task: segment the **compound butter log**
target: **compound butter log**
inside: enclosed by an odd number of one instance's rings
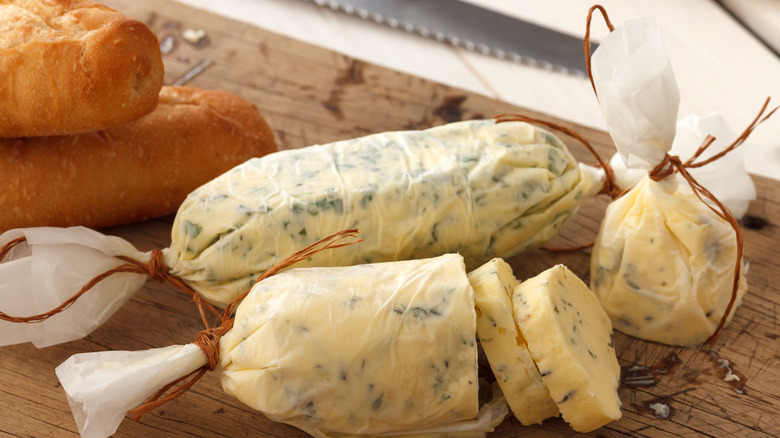
[[[0,195],[0,232],[15,228],[38,226],[83,226],[98,228],[133,222],[174,213],[190,191],[248,159],[276,151],[273,134],[264,118],[253,104],[239,97],[223,91],[205,91],[190,87],[163,87],[155,111],[139,120],[98,132],[63,136],[19,138],[0,138],[0,174],[3,180]]]
[[[0,137],[15,137],[65,135],[95,131],[135,120],[151,112],[155,107],[163,79],[164,68],[157,38],[145,24],[102,5],[88,0],[0,0],[0,113]]]

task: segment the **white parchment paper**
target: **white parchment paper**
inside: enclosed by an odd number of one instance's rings
[[[0,247],[18,237],[25,236],[27,240],[14,248],[0,264],[0,310],[9,315],[22,317],[41,314],[52,310],[71,297],[94,277],[125,262],[114,256],[123,255],[147,263],[152,254],[138,251],[129,242],[114,236],[107,236],[84,227],[63,228],[41,227],[13,230],[0,235]],[[17,323],[0,321],[0,346],[29,342],[40,348],[81,338],[85,336],[101,325],[139,289],[149,278],[144,274],[120,273],[112,275],[99,283],[80,298],[67,310],[39,323]]]
[[[684,161],[691,157],[709,134],[718,138],[699,159],[699,161],[718,153],[737,137],[724,118],[718,114],[704,116],[692,115],[677,121],[680,95],[659,27],[650,19],[634,19],[620,26],[604,38],[592,57],[593,79],[608,130],[619,151],[610,162],[616,176],[618,185],[625,190],[630,188],[662,161],[666,153],[678,156]],[[747,173],[742,150],[738,148],[725,156],[700,168],[689,169],[691,175],[729,208],[736,217],[741,217],[746,212],[748,203],[756,197],[753,181]]]
[[[56,373],[67,395],[70,406],[82,438],[101,438],[109,436],[115,432],[128,411],[140,405],[164,386],[206,365],[207,359],[201,348],[194,344],[186,344],[142,351],[107,351],[77,354],[72,356],[56,368]]]
[[[602,111],[610,134],[628,168],[650,170],[658,164],[669,150],[675,137],[680,95],[659,27],[650,19],[634,19],[617,28],[603,39],[591,58],[593,78]]]
[[[754,183],[747,171],[744,161],[744,150],[740,147],[719,159],[699,168],[688,169],[692,176],[701,184],[709,190],[738,218],[742,217],[746,212],[750,201],[756,199],[756,191]],[[677,124],[677,134],[669,153],[686,159],[691,157],[709,134],[717,139],[702,155],[699,161],[707,158],[722,150],[737,137],[721,114],[713,113],[705,116],[691,115],[684,118]],[[634,187],[639,180],[647,174],[645,170],[628,168],[625,162],[619,154],[615,154],[610,161],[618,186],[624,189]],[[682,176],[676,175],[682,182]]]

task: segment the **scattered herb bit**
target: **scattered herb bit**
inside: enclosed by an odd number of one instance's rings
[[[629,275],[628,273],[624,275],[624,280],[627,286],[634,290],[638,290],[640,289],[639,285],[634,282],[630,277],[629,279]]]
[[[188,237],[192,238],[196,238],[202,231],[202,226],[198,224],[188,221],[184,222],[185,233]]]
[[[565,402],[569,400],[575,395],[576,391],[577,390],[572,390],[572,391],[565,395],[564,398],[558,403],[561,403]]]
[[[382,396],[383,398],[383,394],[380,395],[380,396],[376,398],[372,404],[371,409],[372,411],[376,412],[380,408],[383,401]]]
[[[363,208],[367,208],[368,204],[373,201],[373,195],[370,193],[363,196],[360,202],[360,206]]]
[[[312,417],[316,416],[316,411],[314,407],[314,403],[311,401],[305,405],[303,409],[302,409],[305,415]]]

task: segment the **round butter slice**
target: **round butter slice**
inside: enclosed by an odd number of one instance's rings
[[[468,274],[468,278],[475,292],[475,302],[477,309],[477,335],[499,386],[515,416],[524,425],[540,424],[545,419],[558,415],[558,408],[551,398],[522,336],[517,328],[513,315],[511,296],[515,288],[519,283],[513,274],[510,266],[503,259],[495,258]]]
[[[562,265],[557,265],[526,281],[515,288],[512,300],[516,321],[552,398],[557,405],[564,420],[574,429],[580,432],[589,432],[621,417],[621,404],[617,391],[620,380],[620,370],[613,343],[611,322],[596,297],[578,277]]]

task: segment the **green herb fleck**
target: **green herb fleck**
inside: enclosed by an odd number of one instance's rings
[[[372,404],[371,409],[372,411],[376,412],[380,408],[383,401],[382,396],[383,398],[383,394],[380,395],[380,396],[376,398]]]
[[[184,221],[184,227],[186,236],[192,238],[196,238],[202,231],[202,227],[198,224],[188,221]]]
[[[629,274],[625,274],[624,276],[624,280],[627,286],[634,290],[638,290],[640,289],[639,285],[634,282],[630,277],[629,279]]]

